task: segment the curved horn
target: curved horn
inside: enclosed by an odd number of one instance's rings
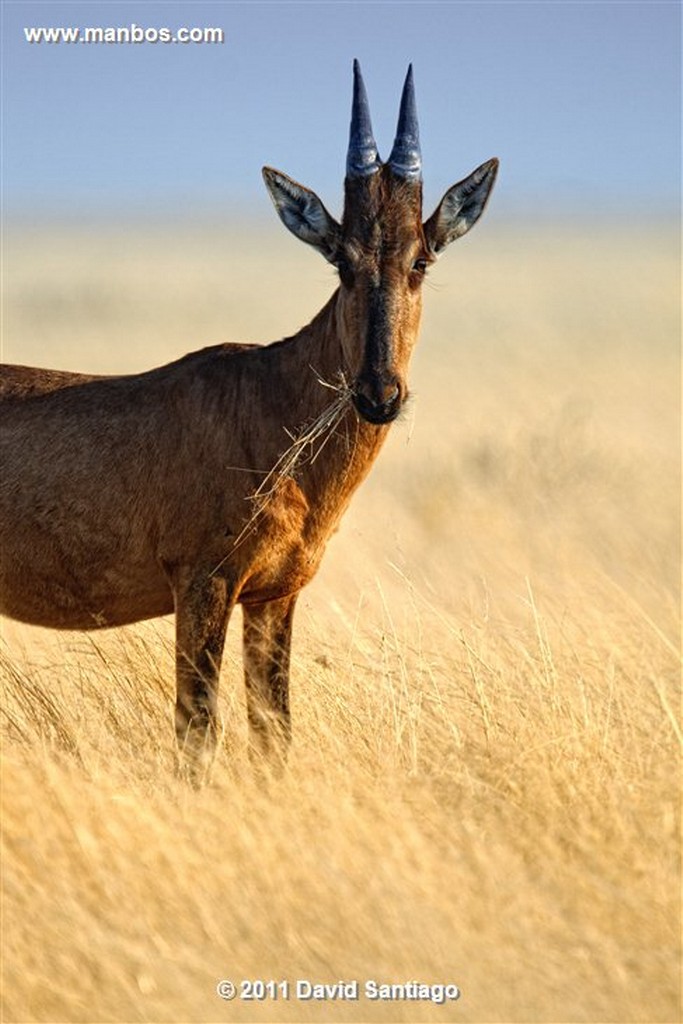
[[[418,125],[413,80],[412,64],[410,64],[407,73],[402,94],[396,136],[388,162],[392,170],[398,177],[410,180],[419,180],[421,176],[422,159],[420,150]]]
[[[346,174],[349,178],[369,176],[379,170],[380,164],[376,143],[373,135],[367,96],[358,61],[354,60],[353,68],[354,74],[354,84],[349,144],[347,156]]]

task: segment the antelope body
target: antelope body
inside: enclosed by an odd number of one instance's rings
[[[368,472],[407,396],[406,370],[420,323],[422,281],[428,266],[451,241],[466,232],[480,216],[496,177],[497,161],[492,159],[447,191],[433,215],[423,225],[420,151],[411,68],[404,86],[395,145],[386,164],[378,159],[361,72],[356,61],[343,219],[338,224],[314,193],[277,171],[264,167],[264,180],[284,225],[338,268],[339,287],[313,321],[294,336],[266,346],[221,345],[194,352],[166,366],[132,376],[102,377],[24,367],[4,367],[0,383],[0,610],[13,618],[48,627],[89,630],[175,613],[177,668],[176,734],[190,776],[199,781],[215,746],[217,686],[226,627],[237,602],[243,607],[244,659],[252,749],[261,753],[284,752],[290,735],[289,662],[293,613],[299,591],[315,574],[327,542],[357,487]],[[309,427],[323,423],[325,430],[300,443],[304,458],[286,461],[286,452]]]

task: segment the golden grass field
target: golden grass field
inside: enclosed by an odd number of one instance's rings
[[[494,202],[482,225],[445,255],[426,285],[424,327],[411,374],[414,399],[330,545],[322,570],[300,601],[293,659],[294,746],[287,775],[263,790],[248,770],[237,613],[225,655],[221,701],[225,736],[210,787],[193,793],[173,776],[171,619],[99,634],[59,634],[3,623],[2,984],[5,1022],[435,1021],[444,1022],[674,1022],[680,1016],[678,627],[679,517],[677,254],[675,240],[657,228],[496,224]],[[292,332],[313,316],[335,285],[332,269],[284,233],[274,220],[250,237],[239,224],[9,231],[6,238],[4,360],[102,372],[133,372],[222,340],[271,340]],[[223,1001],[215,993],[219,979],[453,983],[462,990],[459,1001]]]

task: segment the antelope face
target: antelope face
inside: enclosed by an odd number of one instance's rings
[[[381,163],[372,131],[368,103],[359,65],[355,60],[352,114],[345,184],[345,204],[341,225],[331,216],[315,193],[270,167],[262,169],[266,185],[283,223],[301,240],[316,247],[338,270],[340,283],[337,305],[344,367],[350,376],[354,404],[358,415],[371,424],[387,424],[397,417],[408,395],[407,367],[419,328],[421,312],[421,286],[429,266],[449,243],[469,230],[481,215],[496,177],[498,160],[490,160],[447,191],[431,217],[423,224],[421,160],[412,71],[410,66],[404,86],[395,141],[388,162]]]
[[[397,417],[408,395],[407,375],[409,359],[418,334],[422,306],[421,287],[428,266],[434,258],[428,250],[421,221],[421,186],[419,182],[410,183],[398,178],[387,165],[376,174],[362,178],[347,178],[345,210],[338,249],[334,259],[341,280],[337,305],[345,362],[350,372],[354,405],[359,415],[372,424],[386,424]]]

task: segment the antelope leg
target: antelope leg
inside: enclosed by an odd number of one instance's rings
[[[245,677],[250,734],[250,754],[256,765],[266,757],[277,768],[283,766],[291,736],[289,697],[289,677],[292,624],[297,594],[289,597],[256,605],[245,605],[243,634]]]
[[[176,575],[174,590],[176,610],[176,670],[177,688],[175,721],[181,769],[195,786],[206,781],[213,760],[218,732],[217,701],[220,668],[228,620],[236,599],[223,577],[188,569]]]

